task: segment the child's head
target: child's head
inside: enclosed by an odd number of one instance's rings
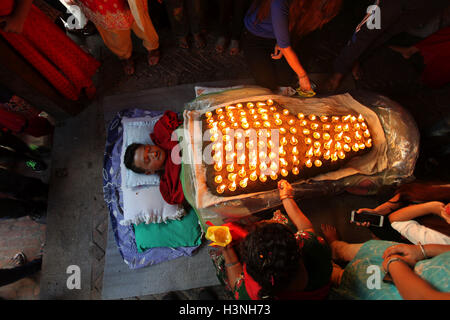
[[[300,261],[301,257],[299,247],[293,231],[283,224],[264,222],[255,225],[253,231],[251,231],[241,244],[242,254],[242,259],[246,266],[247,273],[262,287],[259,293],[259,297],[272,297],[279,291],[284,289],[296,274],[299,268]]]

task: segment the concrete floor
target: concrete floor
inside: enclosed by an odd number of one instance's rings
[[[78,41],[89,49],[93,55],[103,62],[97,78],[99,96],[78,115],[58,124],[53,141],[52,165],[49,172],[50,184],[46,238],[43,267],[40,281],[40,299],[100,299],[101,295],[108,215],[103,199],[102,180],[103,153],[105,136],[103,107],[101,103],[104,97],[124,93],[131,93],[154,88],[214,81],[248,79],[250,75],[242,56],[234,57],[214,54],[213,47],[215,37],[209,34],[207,48],[200,50],[182,50],[174,46],[169,30],[163,28],[160,32],[161,46],[164,55],[159,65],[151,68],[146,65],[144,48],[135,40],[136,65],[137,73],[131,77],[125,77],[117,60],[103,45],[98,35]],[[346,195],[324,199],[310,199],[301,201],[300,206],[310,217],[316,227],[325,222],[335,224],[343,239],[352,242],[364,241],[371,237],[368,230],[356,227],[348,223],[351,209],[362,207],[373,207],[390,195],[385,194],[375,197],[365,197]],[[355,85],[384,93],[398,101],[411,111],[424,135],[437,120],[449,115],[450,91],[448,87],[440,90],[397,90],[395,83],[384,87],[366,78]],[[330,72],[333,59],[347,40],[347,35],[355,23],[339,17],[335,22],[309,37],[300,58],[309,72],[324,74]],[[430,154],[421,154],[418,165],[421,170],[415,173],[418,177],[449,179],[448,171],[433,162],[429,163]],[[81,270],[81,288],[69,290],[66,284],[68,277],[67,268],[76,264]],[[387,54],[379,59],[386,59],[364,66],[370,75],[370,68],[385,63],[388,70],[391,56]],[[198,289],[180,293],[183,298],[194,299],[198,293]],[[133,299],[162,299],[162,294],[156,296],[136,297]],[[342,90],[350,88],[352,84],[348,83]]]

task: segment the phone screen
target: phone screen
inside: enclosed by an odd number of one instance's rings
[[[377,226],[381,227],[382,225],[383,216],[369,213],[361,212],[363,213],[357,214],[355,210],[353,213],[352,211],[352,222],[370,222],[371,227],[372,226]]]

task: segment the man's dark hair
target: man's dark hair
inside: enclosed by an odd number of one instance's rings
[[[142,144],[134,143],[127,147],[124,157],[124,164],[127,169],[129,169],[138,174],[144,174],[145,170],[136,166],[134,162],[135,153],[138,148],[142,146]]]

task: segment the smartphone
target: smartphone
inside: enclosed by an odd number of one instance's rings
[[[351,213],[351,223],[360,222],[360,223],[365,222],[370,222],[370,226],[382,227],[384,222],[384,216],[370,213],[367,212],[357,213],[357,210],[353,210]]]

